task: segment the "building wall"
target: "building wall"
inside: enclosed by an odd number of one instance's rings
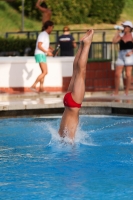
[[[41,72],[40,68],[38,63],[35,63],[34,57],[0,57],[0,90],[10,91],[11,90],[29,91],[29,89],[36,79],[37,77]],[[48,73],[46,76],[44,83],[44,89],[47,91],[62,91],[63,82],[63,78],[67,77],[71,77],[72,74],[73,64],[74,57],[59,57],[48,57],[47,59],[48,69]],[[39,86],[39,85],[40,84],[36,85]]]
[[[34,82],[39,74],[41,73],[40,68],[38,63],[35,63],[34,57],[0,57],[0,91],[8,92],[17,91],[26,92],[30,91],[30,87]],[[48,69],[48,73],[46,76],[44,83],[44,90],[48,91],[49,92],[62,91],[66,92],[72,75],[74,57],[48,57],[47,59]],[[87,64],[86,83],[86,91],[93,91],[110,90],[114,89],[114,70],[111,70],[111,62],[109,61],[101,61],[97,62],[88,62]],[[39,84],[36,86],[39,87]]]

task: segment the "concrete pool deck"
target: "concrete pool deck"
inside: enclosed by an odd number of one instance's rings
[[[25,93],[16,93],[12,94],[4,93],[0,93],[0,117],[14,116],[35,115],[41,115],[62,114],[64,107],[62,100],[64,95],[65,94],[60,92],[50,93],[45,93],[27,92]],[[111,92],[86,92],[85,95],[84,102],[83,100],[81,111],[80,109],[80,114],[120,114],[133,115],[133,91],[130,91],[129,95],[125,96],[123,91],[120,91],[119,95],[117,96],[111,96]]]

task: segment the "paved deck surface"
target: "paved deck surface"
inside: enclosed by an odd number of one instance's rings
[[[62,101],[64,94],[62,93],[40,93],[30,92],[28,93],[14,93],[10,94],[6,93],[0,93],[0,112],[5,111],[27,110],[42,109],[62,108],[64,108]],[[129,95],[127,96],[125,95],[123,91],[122,90],[118,96],[111,96],[111,92],[87,92],[85,93],[85,97],[83,102],[82,107],[97,107],[122,108],[133,109],[133,91],[130,91]]]

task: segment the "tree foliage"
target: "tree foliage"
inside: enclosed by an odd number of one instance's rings
[[[98,22],[101,23],[99,22],[112,23],[116,23],[116,22],[119,18],[122,11],[124,7],[124,2],[125,4],[124,0],[118,1],[120,0],[92,0],[91,8],[89,13],[89,17],[92,21],[92,23]]]
[[[12,2],[8,2],[10,5],[20,12],[22,12],[22,1],[24,1],[24,12],[27,17],[34,19],[41,20],[41,13],[37,10],[35,6],[37,1],[38,0],[16,0]]]
[[[52,17],[55,23],[60,24],[65,24],[69,23],[74,24],[74,23],[78,24],[83,23],[87,23],[88,21],[88,14],[91,7],[91,0],[62,0],[64,1],[56,0],[54,1],[54,5],[53,2],[53,0],[49,0],[49,6],[52,10],[53,15]]]
[[[119,18],[123,8],[124,8],[124,0],[118,1],[120,0],[68,0],[61,0],[63,1],[57,0],[45,0],[48,6],[52,11],[52,20],[53,20],[55,24],[73,24],[88,23],[86,22],[93,23],[98,23],[102,22],[111,23],[116,23],[116,22]],[[36,1],[38,0],[24,0],[25,8],[25,15],[33,19],[41,20],[41,12],[38,11],[35,7]],[[9,3],[14,7],[20,12],[22,11],[22,0],[14,0],[16,1]]]

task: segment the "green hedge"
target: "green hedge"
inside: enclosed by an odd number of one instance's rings
[[[35,55],[34,54],[36,43],[36,39],[28,39],[12,38],[7,38],[9,39],[4,38],[0,38],[0,53],[5,52],[15,52],[15,51],[20,53],[21,56],[23,56],[25,52],[26,47],[27,48],[30,48],[31,50],[28,55],[31,56]],[[51,47],[55,48],[55,44],[53,43],[51,43],[50,46],[53,46]]]
[[[21,54],[19,55],[24,55],[24,52],[27,47],[30,47],[31,49],[30,53],[28,54],[31,56],[35,55],[34,54],[35,47],[36,43],[36,40],[34,39],[16,39],[8,38],[10,39],[0,38],[0,52],[8,52],[17,51]]]

